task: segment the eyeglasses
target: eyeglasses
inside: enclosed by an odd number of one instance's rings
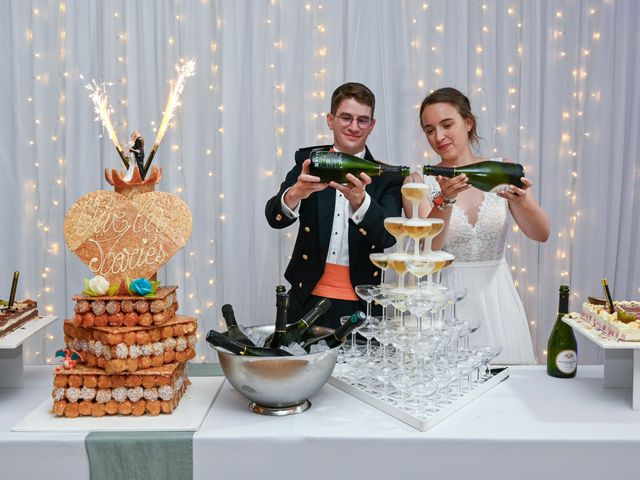
[[[369,117],[364,116],[356,118],[349,114],[343,113],[336,117],[340,122],[340,124],[344,127],[350,126],[355,119],[359,128],[364,129],[368,128],[371,124],[373,120]]]

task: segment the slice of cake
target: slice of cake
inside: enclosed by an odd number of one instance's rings
[[[57,369],[54,379],[53,400],[53,414],[73,418],[80,416],[101,417],[105,415],[127,415],[140,416],[144,414],[155,415],[172,413],[190,382],[186,374],[186,363],[173,362],[160,367],[150,368],[135,373],[109,374],[101,369],[78,365],[72,369]]]
[[[640,302],[632,301],[614,301],[614,314],[610,313],[605,305],[598,304],[594,304],[587,302],[583,303],[582,318],[595,327],[615,339],[623,341],[640,341]]]
[[[29,300],[19,301],[15,302],[11,308],[9,309],[5,307],[0,312],[0,338],[15,330],[30,320],[38,317],[37,302],[27,299]]]

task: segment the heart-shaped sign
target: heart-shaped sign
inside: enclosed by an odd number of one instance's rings
[[[127,278],[151,277],[155,273],[181,248],[185,245],[190,236],[192,228],[192,219],[190,209],[180,198],[165,192],[150,192],[137,195],[130,200],[118,193],[104,190],[99,190],[85,195],[75,202],[67,213],[64,223],[64,235],[67,245],[90,269],[94,275],[106,277],[110,284],[120,283]]]

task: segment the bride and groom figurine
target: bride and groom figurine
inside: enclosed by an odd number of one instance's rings
[[[141,175],[144,173],[144,140],[139,131],[134,131],[131,135],[131,140],[127,145],[125,152],[129,160],[129,167],[124,178],[125,181],[130,181],[133,176],[136,165]]]

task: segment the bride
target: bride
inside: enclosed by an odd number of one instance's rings
[[[502,345],[502,352],[494,362],[505,364],[529,364],[535,361],[527,319],[504,256],[509,217],[511,216],[527,237],[543,243],[548,239],[550,228],[549,217],[537,203],[530,191],[532,184],[528,178],[522,178],[523,189],[512,185],[497,193],[486,193],[470,186],[465,175],[459,175],[453,178],[422,176],[415,171],[406,182],[424,182],[431,185],[434,196],[419,206],[419,217],[443,218],[445,224],[443,231],[432,242],[433,251],[441,249],[455,255],[455,262],[442,273],[442,283],[450,287],[467,287],[468,295],[457,305],[456,316],[473,324],[479,321],[480,327],[471,337],[473,343]],[[472,114],[469,99],[455,88],[443,88],[433,92],[423,100],[420,110],[420,123],[430,145],[440,159],[439,167],[459,167],[488,159],[471,152],[471,145],[478,142],[476,117]],[[403,200],[406,216],[411,218],[412,208],[410,202]],[[489,159],[502,161],[501,157]]]

